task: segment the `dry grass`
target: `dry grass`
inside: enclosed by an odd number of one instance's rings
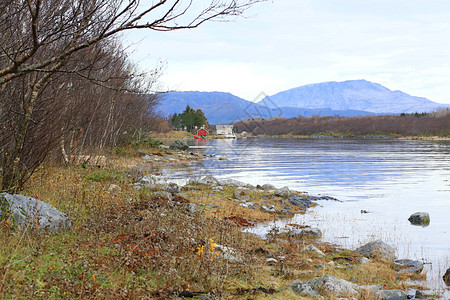
[[[142,162],[137,153],[130,150],[126,155],[117,155],[109,158],[105,169],[76,167],[61,168],[43,167],[36,173],[22,193],[52,204],[65,213],[73,220],[73,230],[56,233],[37,233],[32,230],[12,231],[7,224],[1,223],[0,266],[0,298],[79,298],[138,299],[143,298],[166,299],[180,294],[191,295],[209,294],[218,299],[265,299],[272,297],[280,299],[299,299],[287,285],[294,279],[304,280],[329,274],[361,284],[376,284],[391,288],[401,287],[391,266],[379,260],[366,265],[360,265],[356,260],[358,254],[326,244],[319,244],[309,240],[291,241],[275,236],[273,241],[263,240],[241,231],[239,225],[247,225],[257,221],[270,220],[279,216],[239,206],[233,196],[235,188],[226,186],[223,191],[214,191],[208,186],[192,186],[185,189],[177,198],[179,204],[162,199],[149,190],[134,190],[133,184],[139,175],[157,169],[159,163]],[[299,250],[309,243],[313,243],[327,255],[323,258]],[[197,213],[187,213],[185,202],[195,202],[201,210]],[[234,260],[219,250],[215,243],[233,249]],[[258,202],[267,192],[252,192],[250,201]],[[162,152],[161,159],[178,156],[177,152]],[[273,265],[266,263],[269,257],[277,258],[277,262]],[[336,267],[327,266],[329,261],[335,261]],[[117,185],[121,188],[110,190],[111,184]],[[273,197],[272,202],[277,205],[280,199]],[[315,268],[321,263],[327,268]]]

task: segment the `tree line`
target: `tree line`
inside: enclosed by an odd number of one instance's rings
[[[424,114],[413,114],[391,115],[352,117],[300,117],[285,119],[280,118],[264,120],[246,120],[235,123],[234,127],[237,132],[247,131],[257,135],[283,135],[287,134],[298,135],[338,134],[362,136],[367,135],[388,135],[411,136],[422,136],[431,135],[447,137],[450,136],[450,109],[443,109],[432,113]]]
[[[194,28],[210,20],[222,20],[239,15],[250,6],[264,0],[212,0],[199,6],[198,2],[178,0],[170,1],[163,0],[142,2],[134,0],[1,0],[0,6],[0,148],[1,190],[14,191],[20,188],[43,161],[50,156],[57,157],[66,162],[76,154],[99,153],[106,147],[117,144],[123,133],[146,130],[151,126],[153,109],[157,100],[156,96],[142,96],[151,93],[161,71],[160,66],[143,74],[129,61],[118,37],[119,34],[131,30],[144,29],[156,31],[167,31]]]
[[[195,110],[188,105],[187,105],[185,110],[179,114],[174,114],[170,117],[170,121],[173,129],[178,130],[184,130],[190,132],[196,128],[200,128],[204,126],[209,127],[207,119],[201,109]]]

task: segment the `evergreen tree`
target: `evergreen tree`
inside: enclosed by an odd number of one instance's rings
[[[178,129],[182,129],[191,132],[195,127],[199,128],[203,126],[209,126],[208,122],[201,109],[193,110],[188,104],[185,110],[180,114],[174,114],[171,119],[172,126]]]

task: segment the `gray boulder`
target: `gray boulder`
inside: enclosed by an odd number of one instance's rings
[[[191,214],[194,214],[199,211],[198,210],[197,205],[194,203],[184,203],[182,204],[186,211]]]
[[[307,228],[303,229],[294,229],[289,232],[289,234],[292,238],[303,239],[315,239],[320,238],[322,237],[322,233],[320,229],[316,228]]]
[[[218,250],[220,257],[221,257],[226,260],[233,262],[241,263],[244,261],[243,260],[239,255],[237,250],[233,248],[226,246],[218,244],[216,246],[215,244],[215,249]]]
[[[420,273],[423,269],[423,263],[419,261],[415,260],[407,259],[398,259],[394,261],[394,262],[396,270],[398,270],[398,273]]]
[[[417,290],[415,292],[415,299],[427,299],[427,298],[421,291]]]
[[[219,181],[213,176],[209,175],[198,180],[197,183],[203,185],[219,185]]]
[[[298,196],[299,195],[289,195],[288,197],[288,201],[294,206],[296,206],[308,208],[313,202],[307,198]]]
[[[293,291],[301,296],[320,296],[318,292],[310,285],[308,283],[299,281],[300,280],[296,280],[292,282],[289,285]]]
[[[237,200],[245,201],[249,201],[250,199],[250,191],[246,189],[236,189],[234,195]]]
[[[287,198],[289,196],[290,190],[289,192],[289,187],[285,186],[286,187],[283,187],[275,191],[275,196],[280,197]]]
[[[155,184],[155,180],[152,175],[147,175],[143,177],[139,180],[139,184],[145,185],[148,184]]]
[[[316,247],[315,246],[310,244],[310,245],[307,246],[302,249],[301,252],[313,252],[320,256],[324,257],[325,255],[325,253],[324,253]]]
[[[446,272],[443,277],[444,283],[448,286],[450,286],[450,269],[449,267],[446,271]]]
[[[121,191],[121,187],[117,185],[113,184],[110,184],[109,188],[107,189],[112,192],[117,192]]]
[[[389,245],[380,240],[376,240],[376,241],[371,242],[364,245],[356,249],[357,252],[367,257],[372,258],[377,257],[389,260],[394,260],[395,258],[395,249]]]
[[[323,295],[346,296],[358,296],[359,294],[357,290],[358,286],[355,284],[347,281],[343,279],[338,279],[331,275],[325,275],[324,277],[320,277],[314,278],[306,282],[315,290]]]
[[[169,183],[165,185],[162,188],[162,190],[166,191],[170,193],[179,193],[180,191],[180,186],[179,188],[178,184],[174,183]]]
[[[400,290],[380,290],[376,292],[375,293],[375,294],[379,300],[405,300],[407,299],[407,295],[404,291]]]
[[[21,228],[28,226],[37,226],[37,229],[44,230],[57,231],[61,229],[71,229],[71,223],[68,217],[63,213],[59,211],[53,206],[37,199],[16,194],[0,193],[0,200],[7,205],[9,205],[9,210],[14,218],[14,222]],[[3,215],[4,211],[0,210],[0,215]]]
[[[263,186],[262,184],[262,189],[267,191],[268,190],[274,190],[276,189],[274,185],[270,184],[264,184]]]
[[[364,290],[371,295],[373,295],[377,292],[385,289],[383,288],[385,287],[374,285],[362,285],[358,287],[361,289],[359,290]]]
[[[169,200],[167,201],[172,201],[173,198],[171,193],[164,191],[156,191],[158,192],[154,192],[153,195],[156,196],[160,197],[162,199]]]
[[[247,185],[247,184],[238,180],[234,179],[217,179],[219,185],[227,185],[237,187],[246,187]]]
[[[408,218],[408,219],[412,225],[421,226],[425,227],[429,226],[430,222],[430,217],[428,213],[426,212],[418,212],[413,214]]]
[[[371,260],[365,257],[363,257],[359,260],[360,264],[367,264],[371,262]]]
[[[189,147],[189,145],[183,141],[177,140],[168,148],[175,150],[179,150],[186,151]]]

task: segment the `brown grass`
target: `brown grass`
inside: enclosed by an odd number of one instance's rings
[[[183,203],[177,204],[158,197],[151,191],[144,189],[137,191],[132,186],[139,174],[156,170],[158,164],[146,163],[142,165],[139,156],[130,154],[110,157],[108,167],[103,169],[74,166],[65,168],[47,167],[41,168],[33,177],[22,193],[55,205],[73,220],[73,230],[56,233],[38,233],[31,230],[15,231],[10,229],[10,224],[1,223],[0,266],[0,298],[81,298],[136,299],[143,298],[166,299],[184,293],[194,295],[209,294],[219,299],[265,299],[272,296],[279,299],[299,299],[287,285],[294,279],[304,280],[328,274],[348,280],[357,279],[358,284],[377,284],[392,288],[402,287],[395,279],[395,271],[385,262],[375,261],[367,265],[361,265],[354,260],[341,257],[359,257],[355,253],[311,240],[289,241],[275,236],[273,241],[263,240],[241,231],[240,226],[263,220],[271,220],[279,216],[238,206],[233,196],[235,188],[227,187],[218,193],[207,186],[192,186],[184,190],[178,198],[179,202],[192,202],[198,205],[200,212],[193,214],[187,212]],[[323,258],[300,251],[308,243],[313,243],[327,255]],[[213,245],[217,244],[236,250],[232,253],[238,260],[230,260]],[[335,268],[318,269],[313,267],[318,264],[326,264],[337,257]],[[257,202],[267,192],[252,192],[251,201]],[[178,153],[162,151],[163,158],[174,157]],[[279,261],[271,266],[265,261],[270,256]],[[119,185],[120,189],[109,190],[111,184]],[[199,203],[219,206],[214,208]],[[281,199],[273,198],[275,204]]]

